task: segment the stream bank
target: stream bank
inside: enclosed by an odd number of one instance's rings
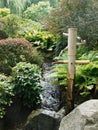
[[[43,76],[41,81],[41,85],[42,85],[44,91],[43,92],[40,96],[42,101],[41,109],[45,110],[45,112],[47,111],[46,115],[45,116],[47,117],[47,113],[51,113],[49,114],[55,113],[56,116],[56,112],[59,110],[60,106],[60,93],[59,86],[55,85],[52,84],[53,78],[49,76],[51,75],[49,74],[51,74],[54,67],[52,63],[53,62],[44,62],[42,66],[43,72]],[[13,104],[9,109],[8,107],[7,113],[5,117],[1,122],[2,126],[2,129],[0,129],[1,130],[23,130],[22,127],[25,123],[28,117],[32,111],[31,109],[25,108],[19,103],[17,103]],[[48,115],[49,117],[49,121],[51,116],[51,115]],[[54,118],[56,117],[52,117]],[[56,119],[52,119],[54,120]],[[35,130],[37,130],[36,128]]]

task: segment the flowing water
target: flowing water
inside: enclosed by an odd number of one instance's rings
[[[43,66],[43,81],[42,79],[41,84],[42,86],[44,91],[43,92],[41,95],[42,102],[42,106],[43,108],[51,110],[56,111],[59,109],[60,103],[60,94],[59,89],[57,85],[53,85],[52,83],[54,79],[52,79],[54,78],[50,76],[53,70],[54,66],[53,67],[52,63],[44,63]]]
[[[43,92],[40,96],[42,101],[42,106],[41,106],[42,108],[54,111],[58,111],[60,104],[60,97],[59,99],[60,95],[59,88],[57,85],[53,85],[52,82],[54,80],[53,77],[50,77],[50,73],[51,74],[54,67],[52,64],[53,63],[50,63],[46,62],[48,63],[43,63],[42,70],[43,68],[43,77],[41,81],[41,84],[44,91]],[[19,122],[23,122],[23,117],[24,119],[27,118],[23,116],[27,116],[26,113],[27,113],[28,115],[29,111],[27,112],[26,110],[22,111],[24,110],[21,111],[20,107],[18,105],[16,106],[18,107],[20,108],[15,108],[17,107],[15,106],[11,108],[13,109],[10,110],[10,112],[8,112],[7,116],[6,121],[3,122],[4,126],[3,124],[4,128],[1,129],[0,127],[0,130],[22,130],[23,129],[15,128],[13,129],[14,125],[17,124],[22,124]],[[24,113],[26,114],[23,114]]]

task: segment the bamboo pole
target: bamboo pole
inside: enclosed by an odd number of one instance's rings
[[[68,33],[63,33],[63,35],[68,37],[68,46],[61,51],[59,57],[63,52],[64,50],[68,50],[68,62],[67,60],[65,61],[57,61],[53,63],[56,64],[68,64],[68,77],[67,75],[68,84],[66,98],[66,114],[67,114],[74,108],[74,104],[73,91],[74,86],[75,70],[75,64],[88,64],[89,62],[89,60],[76,60],[76,46],[84,45],[87,43],[85,42],[87,41],[83,40],[79,43],[77,43],[77,39],[81,40],[81,38],[79,37],[77,37],[77,29],[75,28],[69,28],[68,31]]]
[[[88,60],[77,60],[76,59],[75,64],[87,64],[91,62]],[[52,63],[56,64],[68,64],[68,60],[63,60],[65,61],[58,61]]]
[[[76,45],[77,33],[77,29],[75,28],[69,28],[68,31],[68,84],[67,91],[66,104],[67,102],[66,107],[66,114],[70,112],[74,107],[73,91],[74,82],[75,72],[75,67],[76,53]]]

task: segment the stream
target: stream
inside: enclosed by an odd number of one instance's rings
[[[42,108],[43,108],[54,111],[58,111],[60,104],[60,94],[59,87],[56,85],[52,84],[53,80],[54,80],[53,77],[50,76],[50,75],[52,72],[54,65],[53,67],[52,63],[50,63],[46,62],[48,63],[43,63],[43,68],[42,66],[43,70],[43,79],[41,80],[41,84],[44,91],[43,92],[40,96],[41,96],[42,104]]]
[[[48,62],[44,62],[46,63],[43,63],[42,68],[43,72],[42,74],[41,85],[43,89],[43,91],[41,95],[40,95],[42,103],[41,108],[43,108],[47,110],[56,111],[58,111],[60,106],[60,94],[59,87],[57,85],[53,85],[52,82],[54,80],[53,77],[50,77],[50,73],[51,74],[54,67],[52,63]],[[20,129],[16,127],[17,128],[13,128],[18,125],[18,126],[22,127],[19,125],[23,124],[24,120],[26,120],[28,116],[30,113],[30,111],[20,107],[19,103],[14,105],[9,109],[8,110],[6,116],[6,118],[0,122],[1,123],[0,126],[2,126],[3,124],[3,126],[0,130],[22,130],[20,127]]]

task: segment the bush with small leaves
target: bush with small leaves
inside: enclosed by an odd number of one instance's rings
[[[10,79],[3,74],[0,74],[0,118],[4,118],[2,117],[4,116],[6,111],[6,107],[11,105],[12,101],[12,96],[14,96],[13,91],[13,83],[12,85]]]
[[[16,97],[20,103],[24,106],[26,106],[30,108],[36,108],[36,106],[40,104],[40,96],[39,96],[42,90],[40,83],[41,73],[39,67],[37,65],[24,62],[21,62],[17,64],[12,70],[13,83],[15,84],[14,91]]]
[[[46,18],[52,9],[52,7],[50,5],[49,1],[43,1],[39,2],[36,4],[32,4],[30,7],[29,6],[25,12],[24,10],[23,17],[28,19],[32,19],[34,21],[43,23],[42,22],[44,18]]]
[[[2,23],[0,26],[1,29],[4,30],[9,37],[16,37],[18,32],[20,29],[21,18],[18,16],[13,14],[9,14],[11,15],[8,15],[4,17],[3,16],[0,20],[0,23]]]
[[[26,40],[22,38],[12,38],[14,39],[10,39],[0,40],[0,72],[4,73],[8,75],[11,73],[11,68],[15,66],[18,62],[23,61],[33,63],[40,63],[41,61],[41,56],[38,62],[38,58],[36,57],[39,57],[38,54],[34,54],[34,51],[32,47],[32,44],[31,44]]]

